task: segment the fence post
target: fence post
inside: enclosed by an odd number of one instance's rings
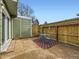
[[[56,26],[56,39],[58,43],[58,26]]]

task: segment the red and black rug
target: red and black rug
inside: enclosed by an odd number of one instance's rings
[[[36,40],[33,40],[38,46],[44,49],[47,49],[52,47],[53,46],[57,45],[59,43],[57,41],[53,40],[48,40],[44,41],[46,40],[43,41],[39,39],[34,39]]]

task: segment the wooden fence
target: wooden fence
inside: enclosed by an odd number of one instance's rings
[[[32,36],[35,37],[39,35],[39,25],[37,24],[33,24],[32,27]]]
[[[54,23],[52,23],[45,25],[40,25],[40,33],[49,34],[49,37],[57,40],[57,41],[67,43],[72,45],[79,46],[79,18],[75,18],[70,20],[58,22]]]

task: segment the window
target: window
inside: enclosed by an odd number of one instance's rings
[[[5,39],[5,32],[4,34],[5,30],[5,25],[4,27],[5,23],[5,16],[3,12],[2,14],[2,43],[4,43]]]
[[[7,39],[9,39],[9,18],[7,16]]]

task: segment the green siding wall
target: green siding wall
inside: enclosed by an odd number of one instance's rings
[[[19,37],[20,35],[20,20],[16,19],[14,19],[13,22],[13,37]]]
[[[2,38],[2,15],[1,8],[1,4],[0,7],[0,46],[1,48]]]
[[[32,23],[32,21],[27,19],[22,19],[21,22],[21,36],[24,37],[30,37],[31,35]]]
[[[13,19],[13,38],[24,37],[31,37],[32,35],[32,31],[31,33],[32,27],[32,20],[30,20],[22,18],[17,18]]]

